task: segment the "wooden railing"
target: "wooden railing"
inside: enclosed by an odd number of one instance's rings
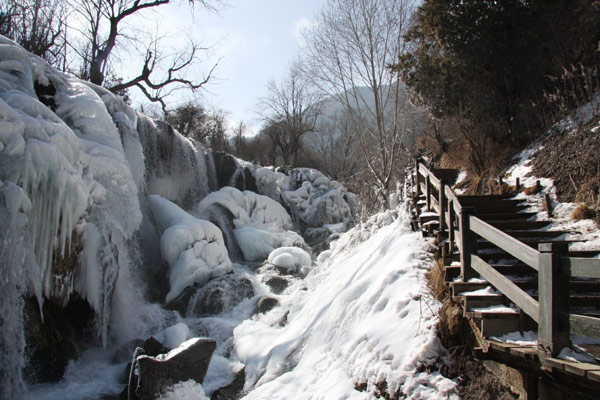
[[[448,183],[450,170],[430,169],[419,159],[416,165],[415,198],[425,194],[427,211],[434,211],[439,214],[439,234],[449,239],[444,251],[452,254],[455,247],[460,254],[461,278],[464,283],[478,275],[485,279],[538,324],[538,346],[540,357],[555,356],[562,348],[570,346],[570,335],[573,334],[600,339],[600,318],[569,313],[569,281],[571,277],[590,278],[600,278],[600,259],[569,257],[567,243],[539,243],[537,250],[477,217],[475,207],[461,204],[461,200],[469,205],[476,196],[456,196]],[[478,256],[477,249],[478,238],[483,238],[535,270],[538,275],[538,300],[534,298]]]

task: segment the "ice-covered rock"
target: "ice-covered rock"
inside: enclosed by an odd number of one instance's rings
[[[249,261],[262,261],[275,249],[284,246],[305,246],[304,241],[301,236],[291,230],[293,226],[291,218],[282,205],[268,197],[248,191],[242,192],[232,187],[225,187],[217,192],[213,192],[200,202],[197,208],[199,214],[208,219],[218,221],[218,216],[223,214],[223,210],[231,217],[233,228],[232,240],[234,238],[245,259]],[[221,226],[222,229],[227,230],[227,226]]]
[[[220,229],[212,223],[195,218],[168,200],[156,195],[150,195],[150,201],[155,219],[159,230],[162,234],[161,239],[161,254],[170,266],[170,290],[166,297],[166,303],[175,298],[187,287],[197,283],[201,284],[206,283],[209,279],[225,275],[232,270],[232,265],[228,255]]]
[[[305,272],[311,264],[311,256],[303,249],[295,247],[282,247],[272,251],[269,255],[268,262],[271,263],[277,267],[287,270],[289,272]]]
[[[257,168],[255,173],[257,185],[259,192],[281,202],[289,209],[294,221],[308,227],[321,227],[328,224],[344,224],[343,232],[354,222],[356,215],[356,201],[354,195],[348,192],[343,185],[327,177],[319,171],[307,168],[297,168],[282,172],[269,168]]]
[[[190,299],[184,314],[188,317],[198,317],[213,316],[232,311],[243,300],[248,299],[254,296],[254,289],[252,283],[244,274],[238,273],[233,273],[212,280],[205,285],[199,288],[194,288],[195,292]]]

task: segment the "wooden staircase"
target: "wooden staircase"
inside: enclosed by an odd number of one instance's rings
[[[584,393],[600,390],[600,363],[574,363],[557,358],[560,349],[569,345],[564,340],[550,343],[550,349],[540,344],[547,342],[548,326],[564,325],[564,315],[576,315],[575,319],[590,324],[583,329],[570,317],[570,332],[600,339],[600,260],[588,262],[580,259],[598,256],[599,252],[567,250],[572,241],[565,239],[571,232],[552,230],[552,220],[536,220],[537,214],[528,211],[527,201],[503,195],[457,196],[452,193],[447,180],[438,176],[456,176],[458,171],[429,169],[422,164],[417,163],[413,200],[420,225],[424,235],[437,237],[443,257],[445,281],[454,300],[459,303],[480,344],[480,351],[485,357],[498,358],[513,366],[525,365],[537,365],[540,377],[549,372],[585,378],[579,384],[585,388]],[[563,290],[560,296],[545,287],[540,287],[545,278],[547,266],[542,266],[542,248],[548,248],[547,243],[551,243],[551,248],[562,249],[552,260],[557,260],[557,270],[568,275],[555,276],[558,290]],[[515,345],[495,339],[510,333],[526,331],[540,332],[539,343]],[[548,317],[541,310],[548,310],[548,301],[563,306],[562,310]],[[591,278],[578,270],[572,274],[569,267],[582,261]],[[596,356],[600,356],[600,345],[581,346]],[[470,267],[482,270],[496,284],[490,283]],[[564,306],[564,293],[568,293],[568,305]],[[562,335],[553,331],[549,336],[553,338]],[[517,307],[512,298],[526,308]],[[556,318],[550,323],[546,318]],[[477,229],[469,223],[478,225]],[[569,330],[567,323],[567,342]]]

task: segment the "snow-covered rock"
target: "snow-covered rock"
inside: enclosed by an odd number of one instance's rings
[[[190,215],[173,203],[157,195],[150,195],[150,201],[154,217],[161,233],[161,254],[170,266],[170,290],[166,297],[166,303],[177,297],[186,287],[197,283],[201,284],[206,283],[209,279],[221,276],[232,270],[232,265],[228,255],[220,229],[210,222],[197,219]]]
[[[271,263],[277,267],[287,270],[289,272],[305,272],[311,264],[311,256],[303,249],[295,247],[282,247],[272,251],[268,257],[268,262]]]
[[[310,227],[321,227],[328,224],[344,224],[344,231],[353,223],[356,216],[356,202],[354,196],[347,191],[345,187],[338,182],[331,180],[319,171],[307,168],[297,168],[290,170],[285,174],[270,168],[258,168],[255,173],[259,192],[285,204],[290,211],[295,221]]]
[[[281,204],[268,197],[248,191],[242,192],[232,187],[225,187],[218,191],[211,193],[199,203],[197,208],[199,215],[211,220],[224,211],[231,216],[233,227],[233,232],[237,245],[241,250],[245,259],[249,261],[263,261],[274,249],[284,246],[305,246],[304,241],[301,236],[291,230],[293,226],[291,218]],[[223,225],[221,229],[228,230]]]

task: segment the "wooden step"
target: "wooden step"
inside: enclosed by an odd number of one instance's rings
[[[439,215],[430,214],[428,215],[423,215],[419,216],[419,221],[421,225],[431,221],[439,221]]]
[[[458,299],[462,298],[463,308],[463,316],[467,316],[467,312],[472,310],[476,308],[484,308],[497,305],[507,305],[509,302],[507,298],[503,295],[492,295],[484,296],[470,295],[465,296],[459,296]]]
[[[536,238],[542,239],[546,238],[550,239],[553,238],[557,238],[563,235],[572,233],[568,231],[563,231],[547,230],[543,231],[521,230],[512,230],[504,233],[517,239]]]
[[[533,217],[538,214],[530,212],[508,213],[499,213],[493,212],[491,213],[476,213],[476,216],[484,221],[488,222],[497,221],[507,221],[526,220]]]
[[[476,325],[479,328],[481,336],[485,338],[493,336],[498,337],[510,332],[519,331],[521,329],[521,320],[520,313],[517,311],[510,313],[482,312],[474,312],[470,311],[466,313],[467,318],[470,318]]]
[[[445,266],[444,269],[444,278],[447,283],[451,282],[456,278],[460,276],[461,268],[460,266],[454,266],[456,265],[452,266]]]
[[[535,230],[540,229],[551,225],[551,221],[531,221],[528,220],[524,221],[491,221],[489,224],[503,231],[507,231],[514,230],[512,231]]]
[[[456,282],[451,282],[450,285],[451,292],[454,297],[458,296],[466,292],[471,292],[492,286],[487,282],[479,283],[481,282],[466,282],[458,281]]]

